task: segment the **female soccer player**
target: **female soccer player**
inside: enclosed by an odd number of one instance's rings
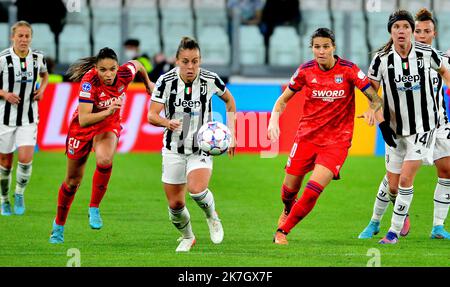
[[[336,47],[334,33],[326,28],[318,28],[311,37],[311,45],[314,59],[300,66],[292,77],[289,85],[275,103],[268,129],[270,140],[277,140],[279,136],[279,117],[292,97],[301,90],[303,95],[306,99],[302,118],[300,122],[293,146],[285,168],[285,176],[281,191],[281,197],[285,206],[278,222],[278,228],[274,238],[274,244],[288,244],[286,236],[298,222],[304,218],[313,208],[319,196],[332,179],[339,179],[339,172],[347,156],[351,143],[353,131],[355,106],[354,99],[354,87],[360,89],[371,102],[370,108],[376,111],[382,107],[382,99],[378,97],[365,74],[354,64],[334,55]],[[393,144],[392,131],[383,121],[379,126],[389,144]],[[303,179],[309,171],[313,171],[311,176],[300,199],[295,201]]]
[[[23,215],[25,211],[24,193],[31,177],[32,169],[32,163],[36,142],[38,114],[38,102],[42,98],[48,82],[48,75],[46,63],[43,53],[30,49],[33,34],[31,25],[25,21],[20,21],[11,26],[11,47],[0,52],[0,165],[1,215],[8,216],[12,214],[9,198],[14,151],[17,147],[18,160],[16,174],[16,182],[14,196],[14,214]],[[41,79],[38,88],[36,86],[38,75]]]
[[[92,193],[89,210],[89,222],[92,229],[100,229],[103,225],[99,210],[99,205],[106,191],[111,174],[113,158],[121,131],[120,118],[120,109],[128,86],[133,80],[138,71],[143,78],[147,91],[150,95],[154,85],[149,79],[144,67],[138,61],[130,61],[119,67],[117,55],[112,49],[105,47],[94,57],[84,58],[70,67],[68,73],[70,79],[77,81],[81,80],[79,91],[79,105],[73,116],[69,129],[66,142],[66,153],[68,158],[66,177],[59,190],[57,213],[50,239],[50,243],[64,243],[64,227],[68,213],[76,192],[82,180],[87,159],[92,147],[96,155],[96,169],[93,176]]]
[[[433,153],[433,160],[437,169],[438,179],[434,195],[434,212],[433,227],[431,233],[431,239],[450,239],[450,234],[444,228],[444,222],[447,216],[450,203],[450,162],[450,140],[448,136],[450,128],[446,111],[446,106],[444,98],[443,89],[442,78],[435,70],[431,70],[431,78],[436,94],[436,100],[439,119],[436,132],[436,140]],[[395,204],[395,198],[398,193],[398,188],[394,186],[389,188],[387,174],[380,185],[375,201],[372,217],[367,227],[360,233],[359,238],[364,239],[371,238],[381,230],[379,226],[390,200]],[[433,40],[436,36],[435,21],[431,12],[424,8],[417,12],[415,19],[415,25],[414,36],[416,41],[429,45],[432,45]],[[400,235],[404,236],[408,234],[410,225],[408,216],[406,216]],[[450,69],[449,57],[442,52],[436,51],[443,57],[443,63],[447,69]]]
[[[205,213],[212,243],[218,244],[222,242],[224,234],[221,222],[215,209],[215,202],[212,192],[208,188],[209,182],[212,172],[212,158],[199,150],[196,138],[197,132],[202,125],[212,119],[212,97],[215,93],[225,102],[227,113],[227,123],[232,135],[232,142],[228,150],[229,157],[234,155],[235,145],[234,137],[236,108],[234,99],[231,94],[217,74],[200,68],[201,60],[200,47],[196,41],[185,36],[180,43],[176,55],[176,67],[158,79],[148,114],[148,119],[151,124],[165,128],[162,153],[162,180],[168,203],[169,218],[182,235],[179,239],[180,243],[176,249],[177,252],[188,252],[195,243],[195,236],[192,230],[189,213],[185,203],[185,186],[191,197]],[[164,109],[166,118],[161,117],[160,112]]]

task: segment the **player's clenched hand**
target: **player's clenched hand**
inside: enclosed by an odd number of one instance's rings
[[[113,114],[122,107],[122,100],[118,98],[114,101],[112,101],[111,105],[110,105],[107,110],[109,116]]]
[[[4,95],[5,100],[10,103],[16,105],[20,103],[20,97],[13,93],[12,93],[9,92]]]
[[[173,120],[169,120],[167,128],[172,131],[177,131],[181,130],[181,121],[177,119],[171,119]]]
[[[373,126],[375,123],[376,122],[375,117],[375,112],[371,109],[369,109],[361,115],[357,116],[357,118],[364,118],[364,119],[369,126]]]
[[[268,131],[268,135],[269,139],[273,142],[277,141],[279,138],[280,133],[280,129],[278,123],[276,123],[272,121],[269,122]]]

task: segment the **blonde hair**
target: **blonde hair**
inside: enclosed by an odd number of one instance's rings
[[[27,27],[31,30],[31,34],[33,34],[33,30],[31,24],[29,22],[23,20],[16,22],[11,28],[11,35],[12,37],[15,33],[17,28],[20,27]]]

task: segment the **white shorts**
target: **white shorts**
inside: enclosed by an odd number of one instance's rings
[[[187,175],[192,171],[196,169],[207,168],[212,170],[212,157],[210,156],[194,154],[186,155],[173,152],[163,147],[162,152],[162,182],[170,184],[185,184],[187,181]]]
[[[433,165],[433,152],[436,139],[436,130],[434,129],[425,133],[420,133],[408,136],[397,136],[395,140],[397,145],[396,149],[385,144],[386,150],[385,160],[387,171],[397,174],[401,174],[401,169],[404,161],[422,160],[425,165]]]
[[[37,130],[37,123],[30,124],[21,126],[12,126],[0,125],[0,153],[7,154],[14,152],[16,147],[25,146],[36,146]]]
[[[434,148],[433,157],[433,161],[435,161],[442,158],[450,156],[450,123],[446,123],[448,124],[442,125],[437,129],[436,134],[436,140]]]

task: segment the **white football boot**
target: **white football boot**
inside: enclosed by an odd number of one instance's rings
[[[206,220],[209,228],[211,241],[215,244],[219,244],[223,241],[224,233],[221,221],[218,216],[216,212],[215,213],[211,218],[207,218]]]
[[[178,240],[178,242],[180,242],[177,248],[176,247],[176,252],[189,252],[191,248],[195,245],[196,241],[195,237],[188,238],[180,237]]]

